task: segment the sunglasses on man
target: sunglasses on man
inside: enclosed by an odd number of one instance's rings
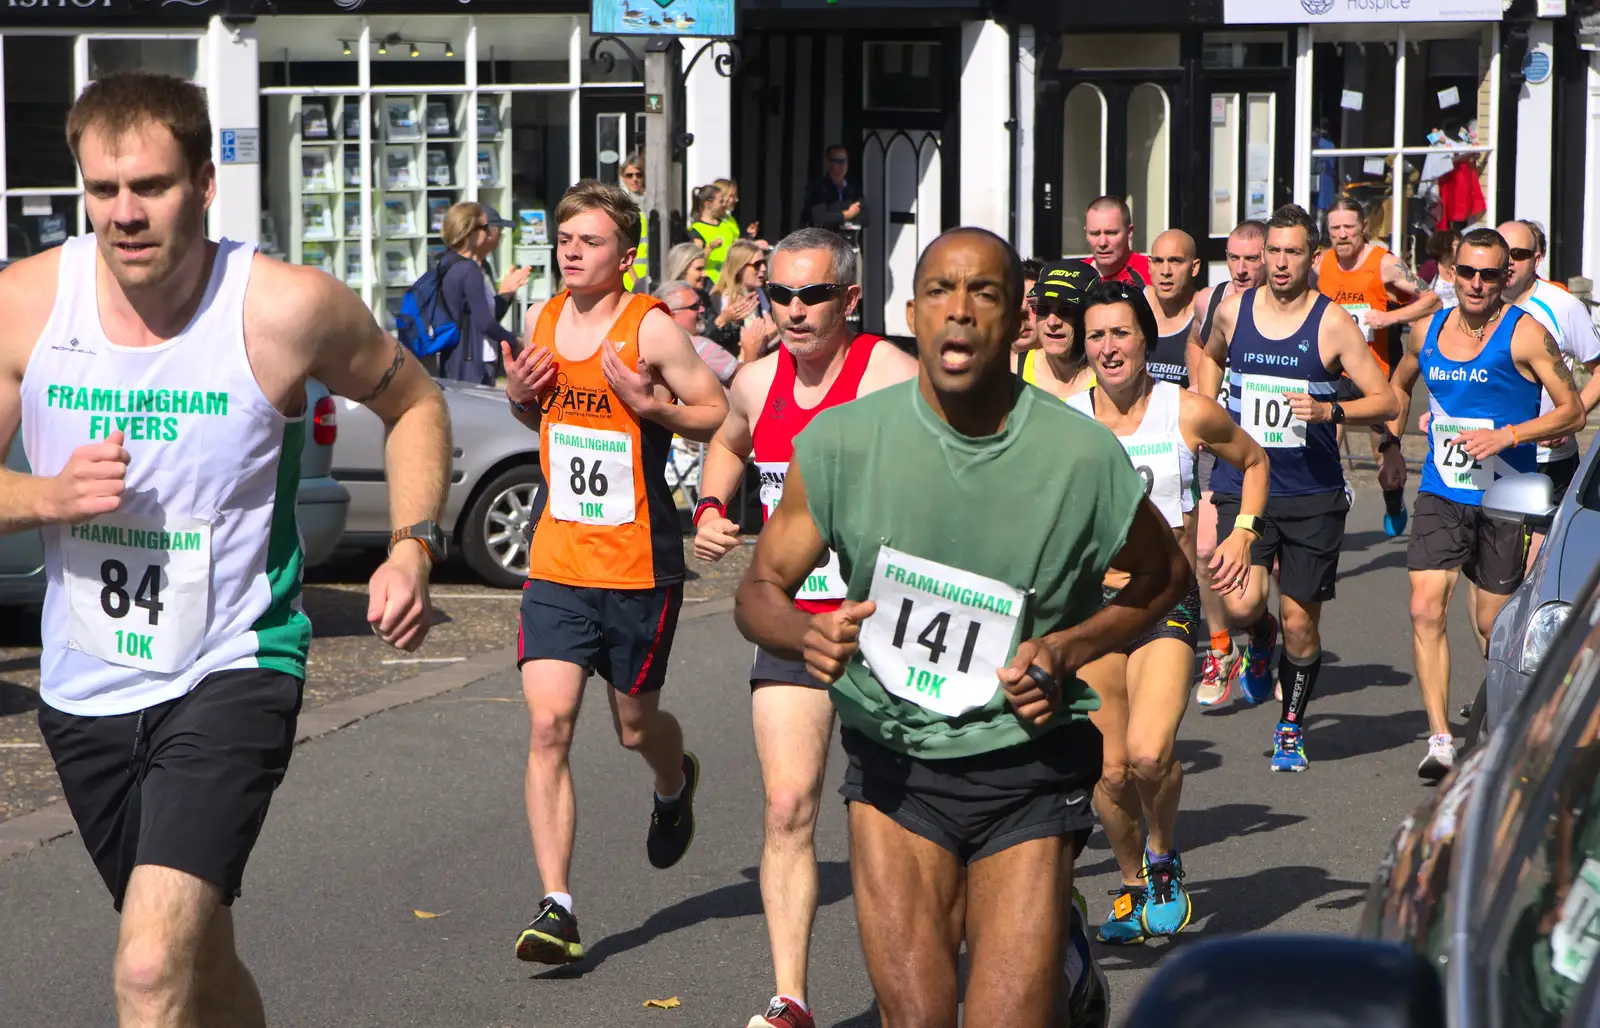
[[[1512,259],[1521,262],[1533,260],[1536,254],[1535,250],[1528,248],[1509,248],[1509,255]]]
[[[1479,277],[1485,284],[1497,284],[1504,281],[1506,274],[1506,270],[1498,267],[1489,267],[1479,268],[1458,263],[1455,268],[1456,280],[1466,282]]]
[[[796,288],[770,283],[763,288],[772,304],[785,307],[789,305],[797,298],[806,306],[814,306],[830,301],[842,293],[848,287],[842,284],[826,283],[810,284]]]

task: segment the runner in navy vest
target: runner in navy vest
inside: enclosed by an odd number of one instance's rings
[[[1181,230],[1169,229],[1158,236],[1152,245],[1150,258],[1153,280],[1144,290],[1145,299],[1156,316],[1159,335],[1148,355],[1146,368],[1151,377],[1187,388],[1190,382],[1188,347],[1194,321],[1202,310],[1197,304],[1196,279],[1200,266],[1193,237]]]
[[[1503,298],[1511,251],[1504,237],[1489,228],[1466,233],[1456,251],[1457,307],[1434,314],[1423,339],[1414,333],[1392,381],[1402,408],[1389,430],[1401,436],[1409,416],[1409,398],[1419,374],[1426,378],[1429,395],[1429,450],[1414,508],[1414,524],[1408,547],[1415,670],[1430,724],[1428,751],[1418,768],[1419,777],[1436,782],[1453,766],[1454,748],[1447,713],[1450,667],[1446,621],[1458,569],[1477,587],[1473,616],[1484,637],[1523,576],[1526,536],[1521,526],[1491,520],[1480,513],[1483,490],[1501,475],[1535,471],[1535,443],[1573,435],[1584,425],[1585,411],[1570,372],[1554,339],[1537,320]],[[1550,394],[1552,409],[1541,416],[1541,387]]]
[[[1304,714],[1320,668],[1320,604],[1334,597],[1339,555],[1349,505],[1336,439],[1336,424],[1374,424],[1394,417],[1398,404],[1352,317],[1309,287],[1317,224],[1302,208],[1288,204],[1270,218],[1266,246],[1268,284],[1223,302],[1196,372],[1201,393],[1216,393],[1227,362],[1229,412],[1267,451],[1271,464],[1269,501],[1256,530],[1251,576],[1244,588],[1226,595],[1229,618],[1236,624],[1251,626],[1241,693],[1254,706],[1270,694],[1272,662],[1280,621],[1266,612],[1270,569],[1278,561],[1284,651],[1277,665],[1284,699],[1270,767],[1278,771],[1302,771],[1308,766],[1301,734]],[[1220,536],[1226,537],[1239,523],[1241,480],[1236,468],[1218,463],[1211,480]],[[1333,398],[1341,373],[1349,376],[1362,395],[1344,405]]]
[[[702,497],[696,512],[695,555],[714,562],[742,543],[737,523],[728,518],[723,497],[732,496],[752,455],[758,468],[764,516],[779,504],[796,437],[820,411],[917,375],[917,360],[872,334],[852,337],[846,319],[859,300],[855,253],[833,232],[815,228],[799,230],[779,242],[771,255],[768,292],[783,344],[771,354],[740,369],[731,386],[729,414],[709,446],[701,478]],[[749,679],[756,746],[765,786],[765,832],[760,874],[777,990],[766,1011],[749,1021],[749,1028],[812,1028],[814,1021],[806,1000],[809,939],[817,905],[818,881],[814,833],[834,713],[827,686],[810,675],[802,662],[781,658],[757,648]],[[799,589],[795,606],[813,614],[837,609],[846,592],[836,556],[830,554]]]

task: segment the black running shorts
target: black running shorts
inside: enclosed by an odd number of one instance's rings
[[[1407,553],[1407,568],[1411,571],[1462,569],[1468,579],[1484,591],[1498,595],[1509,595],[1522,581],[1527,551],[1527,535],[1521,525],[1494,520],[1483,514],[1480,508],[1428,493],[1419,493],[1416,498]]]
[[[1177,639],[1193,647],[1201,637],[1199,629],[1202,618],[1198,585],[1193,585],[1189,593],[1170,611],[1160,620],[1131,641],[1119,651],[1125,655],[1131,655],[1144,646],[1159,639]],[[1119,591],[1102,586],[1102,606],[1109,605]]]
[[[659,691],[663,686],[682,603],[682,583],[639,590],[584,588],[534,579],[525,585],[521,601],[517,667],[531,660],[560,660],[597,672],[618,691],[631,696]]]
[[[781,684],[826,690],[828,686],[811,675],[802,661],[790,660],[776,656],[757,646],[749,676],[751,689],[761,685]]]
[[[1562,503],[1580,464],[1581,454],[1575,453],[1563,458],[1556,459],[1537,465],[1537,471],[1550,478],[1554,487],[1554,502],[1558,506]]]
[[[1251,546],[1251,564],[1270,568],[1277,562],[1279,591],[1302,604],[1319,603],[1333,599],[1350,498],[1341,490],[1298,496],[1269,497],[1259,524],[1262,534]],[[1213,494],[1213,501],[1218,510],[1218,542],[1231,536],[1241,503],[1239,494]]]
[[[101,716],[73,715],[42,704],[38,714],[40,728],[52,756],[79,833],[119,912],[133,867],[143,864],[171,867],[219,886],[228,905],[240,894],[243,872],[266,816],[272,794],[284,776],[293,746],[304,681],[288,674],[265,669],[239,669],[208,674],[186,695],[133,713]]]
[[[1022,745],[966,758],[927,761],[891,750],[848,728],[841,729],[841,743],[849,758],[840,792],[846,801],[870,804],[905,829],[944,848],[968,864],[1027,841],[1069,835],[1080,851],[1094,824],[1090,798],[1101,773],[1102,737],[1090,721],[1073,721]]]

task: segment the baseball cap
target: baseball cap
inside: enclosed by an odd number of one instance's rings
[[[502,216],[492,207],[486,204],[480,204],[486,217],[486,223],[488,227],[499,227],[503,228],[510,227],[514,224]]]
[[[1076,306],[1082,305],[1086,291],[1100,279],[1100,275],[1090,262],[1080,259],[1064,259],[1044,264],[1030,296],[1042,303],[1066,303]]]

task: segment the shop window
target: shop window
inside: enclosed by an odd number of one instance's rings
[[[14,261],[60,245],[70,236],[78,234],[79,197],[75,195],[50,196],[10,196],[6,201],[7,258]]]
[[[1084,217],[1089,203],[1105,192],[1105,139],[1108,113],[1105,95],[1095,85],[1084,83],[1073,87],[1064,102],[1063,132],[1070,145],[1063,147],[1064,161],[1060,202],[1063,246],[1071,253],[1085,237]]]
[[[1277,69],[1287,66],[1289,52],[1285,34],[1281,32],[1234,32],[1230,33],[1209,33],[1204,36],[1202,47],[1202,63],[1205,70],[1214,71],[1252,69]]]
[[[1170,106],[1166,92],[1161,87],[1151,83],[1144,83],[1134,88],[1129,97],[1127,116],[1126,177],[1134,226],[1133,248],[1138,252],[1148,252],[1156,236],[1170,224]]]
[[[353,87],[358,86],[362,23],[360,18],[263,17],[258,23],[260,64],[260,83],[263,88]]]
[[[873,42],[864,45],[864,106],[868,109],[884,111],[941,111],[943,106],[944,80],[940,45],[935,42]]]
[[[1395,42],[1362,41],[1320,43],[1313,48],[1314,76],[1313,123],[1331,139],[1335,147],[1351,149],[1391,148],[1395,141]]]
[[[1210,123],[1211,139],[1210,149],[1211,157],[1209,235],[1214,238],[1227,236],[1239,222],[1237,197],[1239,136],[1239,93],[1221,94],[1212,94]]]
[[[73,38],[68,36],[23,36],[7,34],[3,38],[5,138],[11,142],[5,149],[5,185],[7,189],[30,188],[76,188],[76,166],[66,140],[64,129],[67,113],[75,97]]]
[[[198,65],[198,39],[126,38],[91,38],[86,40],[90,80],[97,80],[104,76],[123,72],[142,71],[171,75],[191,81],[195,79]]]
[[[1063,38],[1059,67],[1064,70],[1177,69],[1182,67],[1181,46],[1179,34],[1140,33],[1136,34],[1070,34]]]

